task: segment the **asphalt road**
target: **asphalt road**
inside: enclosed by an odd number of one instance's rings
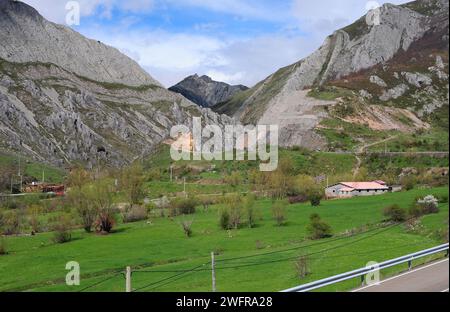
[[[366,286],[353,291],[356,292],[449,292],[449,258],[417,268],[413,270],[382,281],[377,285]]]

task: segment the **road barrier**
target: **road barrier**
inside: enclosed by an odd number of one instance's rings
[[[397,265],[405,263],[408,263],[410,270],[412,267],[412,261],[423,257],[446,251],[448,257],[449,243],[428,249],[380,263],[379,264],[362,268],[352,271],[344,273],[320,280],[295,287],[282,291],[283,292],[307,292],[354,278],[361,277],[374,272]]]

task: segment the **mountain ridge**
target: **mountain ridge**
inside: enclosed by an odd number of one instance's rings
[[[79,162],[88,167],[98,165],[121,166],[147,154],[168,137],[172,126],[181,124],[191,126],[193,117],[202,117],[204,123],[222,126],[233,122],[228,116],[216,114],[209,109],[199,107],[182,96],[166,89],[130,59],[116,50],[84,37],[70,29],[47,21],[32,8],[24,3],[5,0],[0,0],[0,37],[2,43],[0,51],[0,149],[16,154],[29,156],[36,160],[63,166]],[[49,48],[63,46],[61,52]],[[26,40],[31,36],[35,36],[34,40]],[[72,44],[82,44],[77,47]]]
[[[385,4],[379,9],[380,25],[367,25],[365,17],[358,19],[355,23],[336,31],[325,39],[324,44],[309,56],[293,64],[279,70],[248,90],[236,95],[228,101],[212,107],[216,112],[228,114],[246,124],[278,124],[280,128],[280,143],[285,146],[299,145],[309,148],[326,148],[327,144],[326,138],[316,131],[322,121],[330,117],[330,111],[344,101],[341,96],[320,104],[312,101],[303,90],[318,88],[326,85],[331,81],[345,81],[347,76],[385,64],[402,52],[408,51],[410,47],[431,31],[448,26],[448,0],[423,0],[413,2],[400,6]],[[399,85],[389,85],[389,90],[385,90],[386,94],[392,93],[395,97],[403,86],[399,81]],[[356,99],[364,90],[354,90],[350,88],[346,94]],[[402,119],[406,116],[394,107],[392,113],[382,107],[386,114],[402,114],[394,119]],[[439,39],[442,43],[437,46],[448,46],[448,30]],[[448,51],[443,50],[445,67],[444,74],[448,76]],[[440,91],[438,100],[443,103],[442,98],[448,97],[448,88]],[[417,88],[405,79],[404,83],[410,91]],[[436,75],[426,69],[425,76],[433,80]],[[397,120],[397,124],[400,128],[414,130],[410,127],[401,127],[402,122]],[[414,72],[404,73],[410,77],[418,77]],[[338,87],[345,88],[345,84],[341,83]],[[407,117],[406,123],[413,122]],[[440,52],[442,47],[436,47]]]
[[[248,87],[241,85],[230,85],[226,83],[212,80],[213,79],[206,75],[199,76],[198,73],[187,77],[175,85],[169,88],[170,91],[180,93],[188,99],[202,107],[211,107],[219,103],[227,101],[237,93],[248,89]]]

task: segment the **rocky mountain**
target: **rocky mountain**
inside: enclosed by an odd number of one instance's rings
[[[90,165],[97,163],[121,165],[149,152],[169,135],[170,128],[177,124],[191,125],[193,116],[202,116],[205,123],[222,125],[232,122],[229,117],[219,115],[206,108],[200,108],[180,95],[167,90],[129,58],[113,48],[94,40],[90,40],[67,27],[52,23],[43,18],[35,9],[19,1],[0,0],[0,149],[16,153],[25,154],[39,160],[61,165],[77,161]]]
[[[242,85],[230,85],[223,82],[218,82],[205,75],[201,76],[196,74],[186,78],[182,81],[168,89],[181,94],[193,102],[203,107],[211,107],[219,103],[227,101],[239,92],[247,90],[249,88]]]
[[[350,129],[361,128],[359,133],[355,130],[348,139],[364,141],[368,132],[391,131],[411,133],[432,128],[438,118],[441,126],[448,128],[448,118],[442,117],[442,111],[448,111],[448,0],[420,0],[398,6],[385,3],[377,12],[370,12],[378,15],[380,23],[371,25],[366,20],[366,16],[327,37],[322,46],[311,55],[296,63],[281,69],[250,89],[236,95],[231,99],[214,107],[215,111],[228,114],[247,124],[278,124],[280,128],[280,143],[287,146],[297,145],[313,148],[336,150],[344,147],[331,144],[340,136],[349,136]]]

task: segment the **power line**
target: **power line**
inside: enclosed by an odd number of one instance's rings
[[[379,230],[379,228],[375,228],[350,236],[342,236],[327,240],[300,246],[290,248],[286,249],[268,252],[259,254],[244,256],[236,257],[232,258],[220,259],[216,260],[216,262],[225,262],[238,260],[269,255],[286,252],[300,249],[304,248],[317,246],[326,244],[345,239],[373,232]],[[401,224],[395,224],[388,227],[392,227],[400,225]]]
[[[121,274],[122,273],[118,272],[113,275],[98,282],[84,288],[80,290],[78,290],[78,292],[82,292],[88,289],[92,288],[109,280],[110,280],[115,277]]]
[[[209,262],[200,265],[189,270],[184,270],[179,273],[174,275],[146,285],[136,289],[132,292],[136,292],[144,289],[172,279],[176,278],[176,279],[164,284],[156,286],[157,287],[152,288],[152,289],[163,286],[167,284],[178,280],[185,277],[184,274],[196,272],[200,271],[198,269],[210,263]],[[134,271],[137,272],[141,272],[150,273],[147,271],[148,272],[143,271]]]

